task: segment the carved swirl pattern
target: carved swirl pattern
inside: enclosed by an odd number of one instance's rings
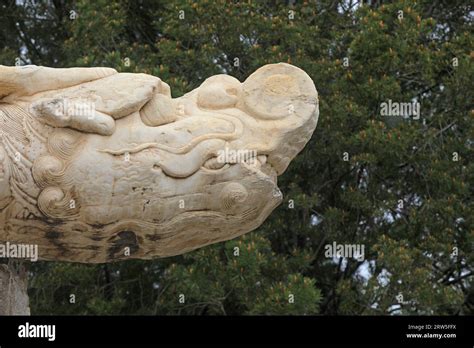
[[[49,155],[41,156],[34,161],[32,169],[33,177],[36,183],[42,190],[38,197],[38,207],[43,214],[52,219],[74,219],[79,214],[80,204],[77,199],[74,188],[72,179],[67,173],[68,160],[77,149],[82,139],[81,134],[75,131],[67,129],[61,129],[55,131],[48,139],[47,147],[49,151]]]

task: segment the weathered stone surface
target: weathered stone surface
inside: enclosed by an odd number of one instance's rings
[[[29,300],[27,293],[27,279],[26,272],[21,265],[16,269],[12,265],[0,264],[0,315],[30,315]]]
[[[143,74],[118,73],[109,68],[84,68],[56,69],[32,66],[22,67],[0,67],[0,242],[39,244],[39,259],[95,263],[130,258],[147,259],[181,254],[203,246],[237,237],[258,227],[283,199],[275,181],[309,140],[316,126],[319,111],[317,93],[311,78],[299,68],[283,63],[261,67],[243,83],[228,75],[219,75],[209,78],[198,88],[182,97],[173,99],[168,85],[156,77]]]

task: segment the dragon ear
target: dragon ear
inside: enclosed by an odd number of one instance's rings
[[[310,77],[302,70],[294,66],[283,63],[265,65],[256,71],[246,79],[243,85],[243,89],[242,98],[239,106],[253,116],[260,119],[281,119],[296,114],[300,117],[311,117],[314,110],[314,105],[317,101],[317,91]]]
[[[117,70],[110,68],[71,68],[59,69],[35,66],[33,65],[14,67],[4,66],[0,65],[0,101],[8,102],[13,101],[16,97],[32,95],[36,93],[56,89],[66,88],[83,83],[99,79],[112,75],[117,74]]]

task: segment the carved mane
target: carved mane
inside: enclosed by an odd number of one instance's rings
[[[68,129],[56,129],[42,124],[34,119],[32,115],[19,106],[14,104],[0,103],[0,124],[1,146],[7,155],[4,161],[4,165],[8,166],[7,170],[10,174],[8,180],[11,193],[9,205],[11,217],[17,218],[18,214],[29,219],[36,218],[65,219],[76,216],[79,208],[79,202],[70,203],[75,199],[73,183],[66,174],[69,159],[77,149],[82,137],[81,133]]]

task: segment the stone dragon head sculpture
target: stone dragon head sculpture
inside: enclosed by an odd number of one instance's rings
[[[110,68],[81,68],[59,69],[32,66],[20,67],[0,67],[0,240],[39,245],[39,259],[95,263],[131,258],[147,259],[181,254],[206,245],[234,238],[257,228],[282,200],[276,181],[309,140],[316,126],[319,112],[317,91],[310,77],[298,67],[281,63],[268,65],[257,70],[242,83],[229,75],[216,75],[205,80],[200,87],[181,97],[173,99],[168,85],[156,77],[143,74],[118,73]]]

